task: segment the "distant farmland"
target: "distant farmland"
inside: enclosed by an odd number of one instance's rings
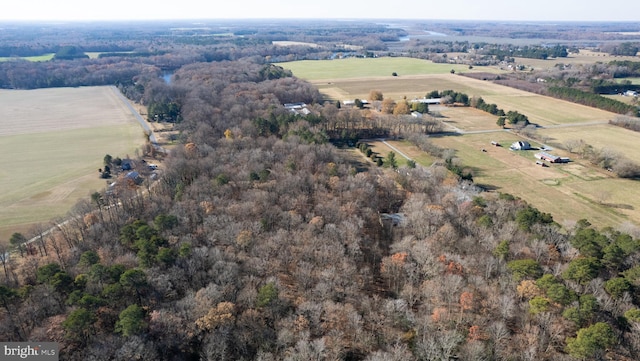
[[[49,54],[37,55],[39,56],[20,57],[14,58],[16,57],[0,57],[0,62],[17,60],[17,59],[30,61],[35,62],[41,62],[50,60],[54,57],[55,53],[47,53]]]
[[[297,76],[312,81],[323,79],[342,79],[370,77],[391,77],[394,72],[400,77],[413,75],[428,74],[449,74],[452,69],[456,72],[473,71],[468,69],[468,66],[459,64],[440,64],[425,60],[400,57],[396,58],[392,57],[384,57],[382,58],[353,58],[330,60],[321,60],[317,61],[311,60],[278,63],[278,65],[290,70]],[[495,71],[488,68],[482,68],[484,72],[491,71]]]
[[[26,232],[33,223],[44,222],[58,216],[64,216],[79,199],[105,187],[105,180],[99,179],[97,169],[103,166],[102,161],[105,154],[123,157],[129,154],[133,157],[135,150],[144,142],[144,135],[141,127],[117,95],[117,89],[113,87],[84,87],[29,90],[0,90],[0,188],[0,242],[5,242],[14,231]]]

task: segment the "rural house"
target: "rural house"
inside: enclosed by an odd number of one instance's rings
[[[124,177],[125,180],[137,185],[141,184],[143,180],[139,173],[135,171],[129,171]]]
[[[514,142],[510,147],[511,150],[527,150],[531,149],[531,147],[529,143],[525,141],[516,141],[518,142]]]

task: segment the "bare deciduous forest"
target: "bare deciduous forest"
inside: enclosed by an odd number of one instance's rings
[[[52,225],[43,225],[15,240],[12,255],[1,249],[0,339],[8,341],[38,340],[59,342],[63,360],[573,360],[596,359],[634,360],[640,358],[640,265],[640,234],[634,225],[595,230],[585,219],[563,228],[548,215],[505,193],[485,192],[442,166],[408,168],[378,167],[372,162],[357,164],[335,145],[355,143],[364,135],[385,134],[398,125],[392,116],[367,119],[361,112],[324,102],[318,90],[265,58],[324,57],[337,49],[271,46],[273,39],[334,43],[344,42],[363,47],[360,56],[384,49],[404,31],[371,24],[359,24],[328,32],[332,25],[319,23],[299,28],[246,26],[246,37],[215,38],[176,33],[155,41],[158,30],[142,28],[128,41],[103,32],[99,40],[77,44],[82,51],[128,52],[94,59],[55,60],[35,64],[21,60],[0,62],[0,86],[10,88],[117,84],[128,99],[174,111],[179,142],[165,159],[165,171],[157,181],[140,186],[127,183],[79,202],[67,221],[45,234]],[[45,39],[35,46],[16,35],[2,51],[18,56],[51,49],[71,39]],[[424,133],[406,134],[406,138],[431,153],[438,153]],[[293,115],[283,103],[309,103],[309,115]],[[169,85],[161,79],[162,71],[173,71]]]

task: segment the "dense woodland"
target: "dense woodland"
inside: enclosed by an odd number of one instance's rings
[[[213,46],[184,45],[184,51],[148,57],[59,60],[38,64],[19,62],[0,63],[0,83],[6,87],[46,86],[38,74],[59,74],[60,85],[93,83],[102,68],[105,84],[117,84],[130,99],[158,106],[172,104],[180,142],[165,159],[165,172],[158,181],[137,186],[126,184],[78,203],[67,223],[46,234],[51,225],[42,225],[18,240],[35,239],[30,245],[16,249],[10,258],[1,257],[0,339],[11,341],[36,340],[60,342],[62,360],[565,360],[602,359],[631,360],[640,358],[640,265],[640,229],[631,225],[596,230],[584,219],[561,227],[552,218],[508,194],[484,192],[448,169],[458,161],[447,151],[434,148],[422,128],[402,127],[394,113],[377,115],[324,102],[316,89],[264,59],[271,46],[244,47],[232,42]],[[329,140],[358,138],[372,132],[396,133],[444,160],[441,166],[408,168],[380,167],[331,144]],[[294,117],[282,103],[307,102],[312,114]],[[175,69],[170,85],[159,78],[162,69]],[[205,55],[227,52],[235,55],[208,61]],[[463,100],[460,93],[445,94]]]

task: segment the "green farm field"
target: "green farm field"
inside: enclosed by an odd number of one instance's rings
[[[491,68],[481,68],[469,70],[467,65],[453,64],[440,64],[425,60],[402,57],[384,57],[380,58],[353,58],[330,60],[309,60],[277,63],[285,69],[290,69],[296,76],[312,82],[317,80],[328,79],[338,79],[382,77],[391,77],[394,72],[398,74],[397,78],[413,75],[430,74],[449,74],[452,69],[456,72],[469,72],[473,71],[492,72],[501,72]]]
[[[115,87],[86,87],[82,88],[63,88],[28,90],[0,90],[0,112],[3,116],[0,129],[0,242],[7,241],[12,232],[26,232],[35,223],[46,222],[56,217],[63,217],[79,199],[105,187],[105,180],[99,179],[97,169],[103,166],[102,161],[105,154],[124,157],[128,154],[132,155],[144,141],[144,132],[129,110],[117,95]]]
[[[23,57],[18,58],[8,57],[0,57],[0,62],[9,61],[18,59],[30,61],[35,62],[41,62],[51,60],[55,54],[53,53],[48,53],[50,54],[45,54],[37,56]]]

